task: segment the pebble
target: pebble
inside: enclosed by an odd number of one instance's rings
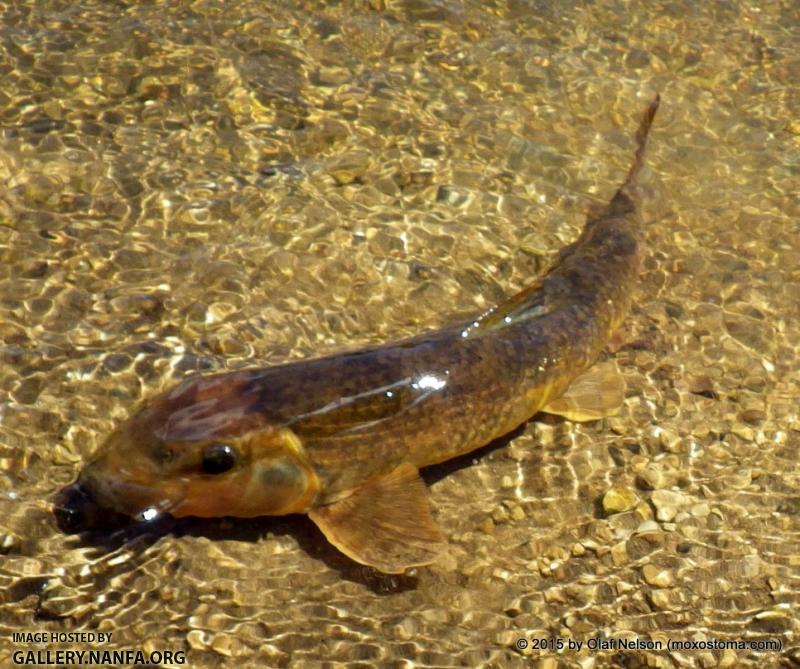
[[[789,618],[791,614],[791,610],[788,604],[784,603],[780,603],[770,608],[761,611],[753,616],[757,620],[777,620]]]
[[[620,486],[614,486],[607,491],[602,499],[603,508],[606,514],[611,514],[623,512],[635,508],[639,501],[639,498],[633,490]]]
[[[674,576],[672,570],[667,569],[663,569],[651,564],[648,564],[643,567],[642,571],[643,577],[646,583],[654,587],[663,588],[669,587],[674,584]]]
[[[626,542],[623,541],[614,545],[611,550],[611,556],[615,565],[621,565],[629,562],[629,555],[628,555]]]
[[[328,172],[339,185],[346,185],[352,183],[366,174],[370,166],[370,157],[368,153],[364,151],[353,151],[339,157],[328,166]]]
[[[0,535],[0,554],[8,553],[18,543],[18,539],[13,534],[8,533]]]
[[[670,600],[669,591],[665,590],[653,590],[648,593],[648,598],[653,607],[660,610],[665,610],[670,608]]]
[[[234,639],[228,634],[223,632],[215,635],[210,645],[212,649],[222,656],[231,657],[234,653]]]
[[[611,431],[612,431],[616,434],[621,435],[625,434],[626,430],[626,422],[622,419],[618,417],[610,417],[606,419],[606,423]]]
[[[639,525],[636,530],[636,533],[641,533],[656,532],[660,530],[659,525],[653,520],[646,520]]]
[[[688,497],[684,494],[679,492],[667,490],[654,490],[651,497],[651,501],[656,509],[656,515],[657,519],[663,522],[668,522],[673,520],[677,514],[679,509],[688,504]]]
[[[757,425],[766,420],[766,414],[763,410],[757,409],[748,409],[741,412],[740,415],[741,420],[752,425]]]
[[[206,650],[209,646],[207,635],[204,631],[195,629],[188,632],[186,636],[186,640],[190,648],[194,650]]]
[[[691,393],[705,396],[710,398],[716,395],[713,380],[707,375],[689,375],[686,380],[688,389]]]
[[[661,431],[659,439],[662,446],[669,452],[680,452],[681,437],[672,430],[665,429]]]
[[[741,489],[749,486],[752,482],[752,471],[746,467],[739,470],[728,478],[728,483],[731,488],[736,489]]]
[[[651,520],[653,517],[653,511],[651,506],[644,501],[642,501],[636,506],[635,512],[640,520],[641,521]]]
[[[712,668],[717,666],[716,660],[711,652],[707,651],[699,653],[697,656],[698,662],[702,667]]]
[[[508,521],[509,517],[509,513],[507,509],[502,506],[497,506],[492,513],[492,519],[495,524],[500,524]]]
[[[667,468],[663,463],[651,462],[638,473],[637,481],[643,488],[653,490],[670,487],[676,484],[678,478],[678,474],[675,470]]]
[[[753,441],[755,437],[755,433],[752,428],[746,425],[739,424],[735,424],[732,428],[732,432],[741,438],[746,441]]]

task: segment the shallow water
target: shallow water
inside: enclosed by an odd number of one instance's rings
[[[623,2],[373,2],[356,3],[17,3],[0,10],[0,357],[0,663],[13,662],[14,652],[43,649],[183,651],[191,667],[262,666],[771,667],[800,662],[800,504],[797,453],[800,442],[800,209],[797,192],[800,157],[800,11],[794,2],[650,3],[638,14]],[[278,362],[404,337],[480,310],[525,285],[580,228],[588,210],[614,193],[632,158],[634,126],[655,91],[663,94],[642,181],[649,250],[635,304],[614,353],[629,385],[621,414],[592,424],[534,420],[497,445],[427,473],[436,518],[448,535],[449,549],[440,561],[407,577],[383,577],[338,555],[306,518],[181,523],[164,535],[94,543],[58,532],[51,515],[52,495],[71,480],[110,429],[144,399],[190,372]],[[594,637],[660,641],[778,641],[781,650],[707,649],[673,651],[585,648]],[[112,631],[109,643],[38,644],[13,641],[12,632]],[[602,499],[610,488],[634,498],[628,511],[608,514]],[[583,649],[537,649],[535,639],[584,641]]]

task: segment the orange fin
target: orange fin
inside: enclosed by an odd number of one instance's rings
[[[559,415],[578,422],[596,420],[617,413],[624,402],[625,392],[625,381],[613,360],[595,365],[574,380],[563,395],[547,404],[541,411]]]
[[[445,545],[444,536],[432,520],[426,487],[419,475],[417,467],[405,462],[386,475],[367,482],[345,497],[331,504],[313,509],[308,514],[334,546],[357,562],[371,566],[385,573],[402,573],[409,567],[429,564],[434,561]]]

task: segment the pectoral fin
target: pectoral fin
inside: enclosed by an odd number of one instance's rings
[[[445,545],[444,536],[431,518],[427,490],[415,466],[405,462],[386,475],[367,482],[345,497],[331,504],[312,509],[308,514],[332,544],[355,561],[371,566],[385,573],[403,573],[407,568],[432,563]]]
[[[617,413],[624,402],[625,390],[625,381],[613,360],[595,365],[573,381],[565,393],[542,408],[544,412],[560,415],[577,422],[596,420]]]

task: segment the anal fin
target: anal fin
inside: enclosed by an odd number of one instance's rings
[[[432,563],[445,546],[444,536],[431,517],[427,490],[415,466],[404,462],[386,475],[370,480],[345,497],[330,504],[313,509],[308,514],[333,545],[355,561],[371,566],[385,573],[403,573],[407,568]]]
[[[559,415],[578,422],[595,420],[618,413],[624,402],[625,392],[625,382],[614,360],[594,365],[574,380],[564,394],[549,403],[540,410],[544,412]]]

